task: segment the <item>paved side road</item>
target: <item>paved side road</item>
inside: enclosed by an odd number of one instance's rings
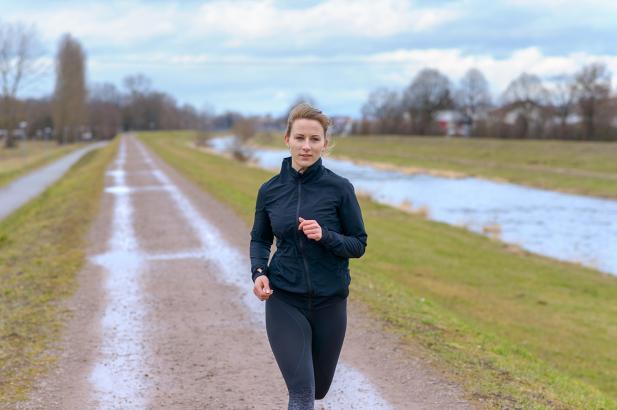
[[[248,257],[249,227],[228,209],[165,164],[132,135],[124,135],[118,156],[107,172],[105,193],[99,214],[90,233],[89,262],[79,274],[79,289],[67,306],[73,313],[58,349],[61,358],[47,377],[39,381],[28,402],[18,408],[65,409],[281,409],[286,407],[286,389],[267,341],[263,320],[264,304],[252,296]],[[472,409],[472,405],[463,400],[461,390],[439,377],[423,359],[416,357],[395,337],[383,331],[382,324],[370,319],[363,306],[354,300],[351,292],[347,335],[332,388],[325,399],[317,403],[316,409]]]
[[[85,154],[91,150],[100,148],[107,144],[107,142],[97,142],[75,151],[48,165],[34,171],[14,181],[5,187],[0,188],[0,220],[4,218],[17,209],[41,193],[48,187],[56,181],[74,164]]]

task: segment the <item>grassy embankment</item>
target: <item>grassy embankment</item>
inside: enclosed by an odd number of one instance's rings
[[[432,357],[442,371],[464,386],[470,396],[491,408],[556,408],[617,409],[617,310],[617,279],[592,270],[527,253],[462,229],[432,221],[360,198],[369,237],[368,253],[361,259],[352,261],[352,296],[365,302],[376,316],[387,321],[392,330],[403,335],[410,348]],[[139,136],[169,163],[199,185],[233,208],[247,223],[251,224],[257,188],[273,174],[190,148],[191,133],[147,133]]]
[[[76,288],[76,274],[84,263],[87,231],[97,212],[104,183],[104,172],[117,150],[117,140],[106,147],[88,153],[75,164],[64,177],[39,196],[0,222],[0,408],[12,408],[15,402],[24,399],[34,380],[49,368],[56,358],[47,351],[58,338],[67,313],[62,307],[61,301],[71,295]]]
[[[336,139],[332,157],[349,158],[397,167],[404,170],[427,170],[439,174],[456,174],[500,180],[558,191],[612,198],[617,198],[617,143],[608,142],[552,141],[526,140],[470,139],[435,137],[367,136],[354,136]],[[284,148],[280,138],[263,134],[255,141],[259,144]]]
[[[21,141],[16,149],[8,149],[0,148],[0,187],[7,185],[13,180],[35,169],[43,166],[53,161],[74,150],[84,146],[83,144],[72,144],[63,146],[59,146],[56,142],[44,141]]]

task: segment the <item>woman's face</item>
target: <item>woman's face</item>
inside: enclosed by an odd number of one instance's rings
[[[291,129],[290,134],[285,136],[285,143],[289,146],[292,159],[292,165],[296,170],[301,171],[307,168],[313,164],[320,158],[323,151],[327,146],[327,141],[325,138],[324,131],[321,125],[317,120],[307,119],[298,119],[293,122]]]

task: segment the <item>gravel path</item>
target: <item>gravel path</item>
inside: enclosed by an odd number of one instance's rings
[[[252,296],[248,257],[249,228],[231,211],[182,177],[147,149],[132,134],[123,135],[118,157],[108,170],[101,210],[90,232],[89,262],[79,274],[80,289],[66,305],[72,314],[57,350],[60,360],[47,377],[39,381],[28,402],[21,404],[20,408],[71,409],[286,409],[286,388],[267,341],[263,319],[264,304]],[[474,406],[463,399],[461,390],[439,377],[424,360],[368,316],[365,307],[353,299],[352,291],[348,308],[348,331],[332,388],[325,399],[317,402],[316,409],[470,409]]]

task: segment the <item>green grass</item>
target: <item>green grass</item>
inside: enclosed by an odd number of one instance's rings
[[[104,173],[117,148],[117,140],[104,148],[95,150],[83,156],[64,177],[36,198],[0,222],[0,408],[12,408],[15,402],[25,398],[34,380],[45,372],[56,358],[49,350],[58,339],[63,325],[68,316],[61,303],[76,290],[76,274],[84,263],[87,231],[97,212],[104,183]]]
[[[369,136],[336,137],[332,156],[392,165],[403,168],[415,168],[467,175],[500,180],[558,191],[612,198],[617,198],[617,142],[597,142],[481,139],[470,139],[435,137]],[[262,145],[284,147],[281,139],[263,133],[255,142]]]
[[[60,146],[55,142],[45,141],[21,141],[16,149],[11,149],[0,148],[0,187],[5,186],[15,179],[35,169],[43,166],[53,161],[74,150],[84,146],[83,144],[75,144]]]
[[[515,248],[459,228],[427,220],[361,197],[361,204],[369,236],[367,254],[361,260],[352,260],[352,296],[367,304],[373,314],[389,323],[391,330],[400,333],[410,348],[432,358],[444,374],[461,384],[470,397],[490,408],[554,408],[617,409],[617,278],[575,265],[556,261],[521,251]],[[200,186],[231,206],[247,223],[251,224],[257,188],[273,174],[194,149],[189,146],[193,136],[189,133],[147,133],[139,136],[164,159]]]

